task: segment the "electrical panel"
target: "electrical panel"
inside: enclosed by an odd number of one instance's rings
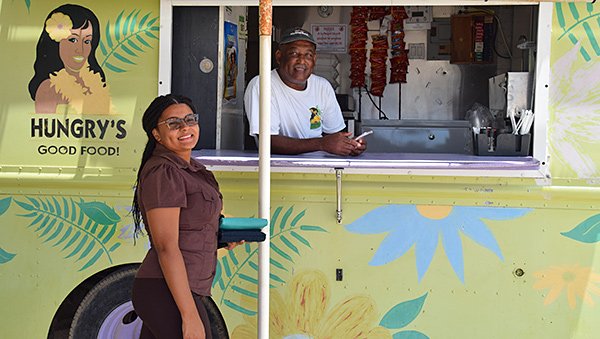
[[[493,52],[494,16],[482,14],[481,15],[462,14],[451,16],[451,34],[452,48],[450,62],[459,64],[470,63],[491,63],[493,60]]]
[[[408,17],[404,19],[404,30],[426,30],[431,28],[432,16],[432,11],[433,11],[431,6],[405,6],[406,12]]]
[[[428,32],[427,47],[427,60],[450,60],[451,52],[451,34],[450,17],[446,18],[434,18],[431,24],[431,28]]]

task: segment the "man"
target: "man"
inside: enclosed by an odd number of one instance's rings
[[[286,154],[298,154],[315,151],[323,151],[338,155],[359,155],[367,148],[364,139],[357,141],[351,138],[351,133],[342,132],[345,126],[342,114],[333,89],[327,80],[312,73],[316,60],[316,43],[311,34],[300,28],[295,28],[283,34],[275,55],[278,68],[271,72],[271,147],[273,153]],[[250,135],[257,136],[259,131],[259,85],[258,76],[250,81],[244,97],[244,103],[250,126]]]

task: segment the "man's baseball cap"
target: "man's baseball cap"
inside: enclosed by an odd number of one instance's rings
[[[314,44],[316,46],[317,44],[312,35],[307,31],[299,27],[294,28],[285,30],[283,33],[279,42],[279,45],[281,45],[297,41],[307,41]]]

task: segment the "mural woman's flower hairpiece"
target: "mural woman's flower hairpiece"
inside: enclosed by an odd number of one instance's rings
[[[69,16],[62,14],[64,13],[57,12],[52,15],[46,22],[45,30],[49,34],[50,38],[57,42],[67,38],[71,34],[71,30],[73,26],[72,22]]]

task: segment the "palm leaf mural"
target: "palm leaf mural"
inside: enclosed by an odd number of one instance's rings
[[[24,1],[28,11],[28,13],[30,12],[31,2],[31,0],[26,0]]]
[[[100,61],[100,65],[114,72],[119,73],[126,72],[127,65],[137,65],[134,61],[139,55],[152,46],[149,42],[153,39],[158,41],[158,37],[155,32],[159,30],[158,21],[158,17],[150,17],[151,13],[146,14],[140,18],[140,10],[134,10],[126,15],[123,10],[117,17],[113,26],[109,20],[106,25],[105,32],[99,46],[103,57]]]
[[[218,304],[223,304],[236,311],[251,316],[256,315],[256,301],[258,297],[258,243],[246,243],[237,250],[228,251],[227,255],[218,260],[213,285],[213,295],[218,296]],[[286,284],[285,276],[290,274],[289,265],[294,264],[294,258],[300,255],[302,249],[312,248],[310,240],[304,235],[315,232],[327,232],[323,227],[302,224],[301,220],[305,216],[306,210],[295,213],[293,205],[285,210],[283,206],[279,206],[274,211],[271,217],[270,228],[271,256],[270,279],[272,288],[276,284]],[[232,300],[244,298],[251,300],[250,306],[243,305]],[[231,293],[242,298],[231,298]]]
[[[79,271],[86,270],[104,256],[112,264],[111,254],[122,244],[118,241],[114,241],[118,223],[121,219],[114,209],[101,202],[85,202],[82,198],[78,202],[72,199],[49,197],[26,197],[26,201],[15,200],[15,203],[27,212],[18,216],[31,219],[29,226],[43,242],[65,254],[65,259],[75,258],[75,262],[82,263]]]
[[[10,206],[12,199],[11,197],[7,197],[9,198],[0,199],[0,216],[4,214],[8,209]]]
[[[563,31],[558,38],[559,41],[566,37],[574,46],[580,43],[579,52],[587,63],[591,60],[591,55],[600,56],[600,47],[599,43],[600,35],[600,13],[594,13],[594,4],[590,3],[582,4],[572,3],[559,3],[555,3],[555,11],[558,23]]]
[[[13,259],[16,254],[10,253],[1,248],[0,249],[0,264],[4,264],[8,262]]]
[[[4,264],[8,262],[14,258],[15,254],[7,252],[2,248],[0,246],[0,264]],[[8,209],[10,206],[12,199],[11,197],[7,197],[9,198],[0,199],[0,216],[4,214]]]

